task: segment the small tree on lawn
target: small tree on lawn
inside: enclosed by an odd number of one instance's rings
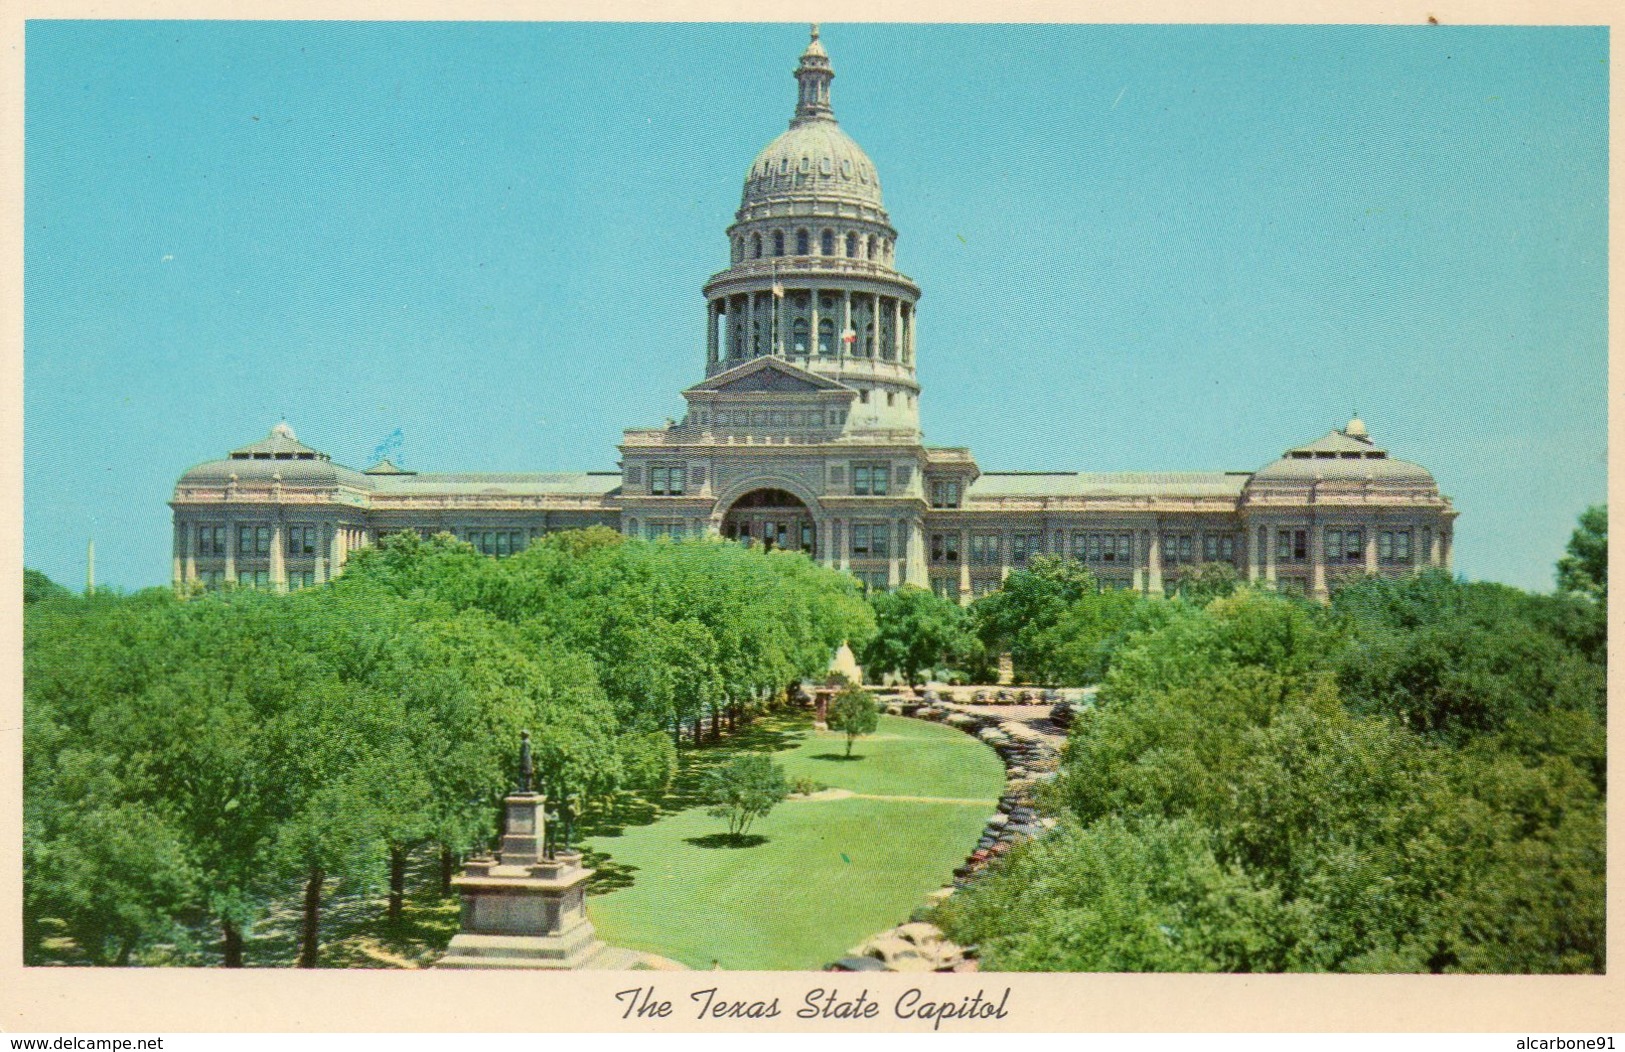
[[[739,838],[746,834],[754,820],[767,814],[788,795],[788,788],[782,767],[765,754],[749,753],[738,756],[726,764],[712,769],[707,773],[703,787],[705,802],[711,805],[708,812],[711,816],[728,820],[730,838]]]
[[[854,740],[858,736],[873,733],[878,725],[878,710],[874,698],[867,692],[855,686],[849,686],[836,695],[829,707],[826,722],[829,729],[845,734],[847,738],[846,756],[850,757]]]

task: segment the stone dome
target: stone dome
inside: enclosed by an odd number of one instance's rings
[[[876,170],[866,153],[836,122],[830,100],[830,85],[835,75],[815,24],[807,47],[794,74],[798,82],[798,103],[788,130],[776,138],[756,157],[747,173],[741,207],[790,198],[842,199],[877,209],[882,207],[880,184]]]
[[[878,174],[865,152],[831,117],[799,122],[770,143],[754,160],[745,178],[742,208],[772,200],[800,197],[841,198],[878,208],[883,207]]]

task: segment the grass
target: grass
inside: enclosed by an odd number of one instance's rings
[[[696,968],[771,970],[820,968],[866,937],[907,919],[927,893],[943,884],[975,841],[1003,786],[1003,768],[993,752],[970,737],[945,726],[883,716],[876,734],[856,740],[853,759],[845,760],[845,735],[813,730],[807,715],[765,720],[724,747],[687,754],[682,773],[668,798],[634,807],[585,841],[601,874],[588,913],[606,942],[667,956]],[[746,749],[772,751],[791,780],[801,776],[864,796],[788,801],[752,826],[744,847],[718,835],[724,823],[707,815],[692,793],[702,769]]]

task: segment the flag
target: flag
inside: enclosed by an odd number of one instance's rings
[[[772,293],[775,298],[782,299],[785,294],[785,290],[779,280],[775,266],[773,273]]]
[[[855,329],[848,328],[843,331],[841,338],[844,343],[851,344],[856,342],[856,334]]]

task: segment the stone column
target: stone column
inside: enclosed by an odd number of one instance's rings
[[[1147,589],[1152,595],[1161,594],[1163,590],[1161,551],[1160,524],[1154,524],[1150,531],[1147,547]]]
[[[1363,539],[1364,571],[1367,575],[1374,575],[1379,572],[1377,554],[1377,536],[1379,523],[1369,523],[1364,527],[1365,531]]]
[[[1277,566],[1276,562],[1277,544],[1276,529],[1269,525],[1263,526],[1265,541],[1264,549],[1265,569],[1265,582],[1272,589],[1276,586],[1277,578]]]
[[[967,607],[973,599],[973,590],[971,578],[970,553],[970,531],[963,529],[959,533],[960,542],[959,555],[959,604]]]
[[[923,520],[917,517],[908,519],[909,545],[906,563],[905,583],[925,588],[930,588],[928,561]]]
[[[344,538],[342,525],[335,522],[331,528],[330,541],[330,562],[329,571],[331,576],[335,578],[341,574],[345,560]]]
[[[809,360],[816,359],[820,354],[819,344],[820,306],[820,290],[814,286],[809,292],[809,337],[808,356]]]
[[[238,534],[239,525],[233,516],[227,515],[225,520],[226,538],[224,573],[224,580],[234,587],[237,581],[235,557],[240,541]]]
[[[196,555],[196,533],[197,523],[189,521],[185,524],[182,543],[184,559],[183,570],[183,581],[189,585],[197,580]]]
[[[1324,529],[1317,519],[1312,519],[1309,528],[1309,552],[1311,567],[1311,587],[1313,598],[1324,599],[1327,594],[1325,563]]]
[[[191,527],[182,521],[177,520],[174,526],[172,536],[172,585],[178,592],[185,581],[185,570],[184,565],[185,559],[186,539]]]
[[[1259,540],[1260,534],[1263,528],[1252,524],[1245,526],[1242,532],[1242,539],[1247,551],[1247,560],[1248,582],[1256,584],[1261,578],[1263,554]]]
[[[874,293],[871,322],[873,333],[873,341],[869,348],[869,353],[872,360],[878,360],[882,358],[880,350],[880,343],[882,332],[880,321],[882,309],[881,302],[882,298],[879,293]]]
[[[899,295],[892,298],[892,357],[897,361],[903,361],[903,302]]]
[[[770,289],[769,296],[770,315],[769,324],[770,352],[776,356],[785,357],[785,338],[784,297],[779,296]],[[775,283],[780,281],[775,273]]]
[[[850,542],[848,536],[850,521],[837,518],[833,520],[834,534],[832,541],[835,546],[839,569],[844,572],[850,572]]]
[[[1442,555],[1442,564],[1445,571],[1453,572],[1453,537],[1448,527],[1441,525],[1436,532]]]
[[[273,523],[270,553],[270,576],[273,589],[280,593],[286,593],[287,587],[285,556],[285,526],[280,517]]]
[[[908,329],[908,335],[906,346],[907,359],[910,364],[914,362],[917,344],[917,312],[911,304],[908,311],[909,324]]]
[[[895,590],[904,580],[905,570],[903,566],[906,549],[905,520],[895,519],[887,523],[891,535],[889,539],[891,546],[887,563],[888,589]]]
[[[855,332],[855,328],[852,314],[852,292],[848,289],[843,291],[843,315],[844,321],[837,335],[837,343],[836,348],[837,356],[843,358],[849,356],[849,351],[856,351],[856,342],[849,346],[845,341],[845,334],[849,331]]]
[[[717,333],[719,313],[717,301],[707,301],[707,360],[708,366],[715,366],[718,360],[718,342]]]

